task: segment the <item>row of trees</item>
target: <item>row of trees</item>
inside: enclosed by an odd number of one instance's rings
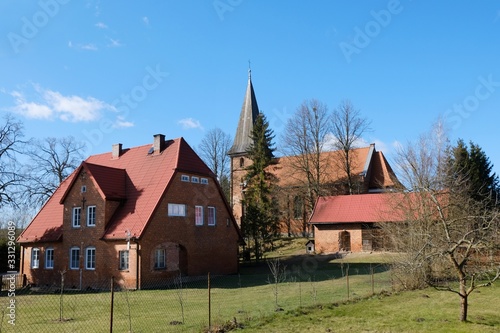
[[[25,138],[23,126],[21,122],[10,115],[4,116],[0,125],[0,208],[17,207],[36,209],[40,207],[52,194],[62,181],[79,165],[83,158],[82,153],[84,148],[83,144],[77,141],[72,137],[39,139]]]

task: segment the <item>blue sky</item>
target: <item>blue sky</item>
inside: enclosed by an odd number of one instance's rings
[[[51,0],[29,1],[3,0],[0,5],[0,113],[13,112],[23,123],[28,137],[73,136],[87,143],[86,155],[110,151],[112,144],[119,142],[128,147],[151,143],[155,133],[163,133],[169,138],[184,137],[193,147],[197,147],[207,130],[217,127],[234,136],[247,82],[248,61],[251,61],[252,79],[260,109],[265,113],[279,140],[286,121],[304,100],[315,98],[334,108],[344,99],[349,99],[362,115],[372,121],[372,131],[366,134],[365,141],[375,143],[390,159],[395,145],[417,139],[441,114],[449,127],[451,139],[471,140],[482,146],[499,174],[500,160],[498,125],[500,121],[500,4],[496,1],[292,1],[236,0],[182,1],[101,1]]]

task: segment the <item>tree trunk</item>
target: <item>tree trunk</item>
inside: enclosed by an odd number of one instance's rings
[[[468,295],[466,290],[465,281],[461,279],[460,284],[460,289],[461,305],[460,321],[465,322],[467,321],[468,303]]]

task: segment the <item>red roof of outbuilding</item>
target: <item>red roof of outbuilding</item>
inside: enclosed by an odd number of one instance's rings
[[[96,186],[103,198],[110,200],[124,200],[123,205],[117,210],[109,223],[103,239],[124,239],[127,231],[136,237],[140,237],[168,186],[176,170],[200,174],[207,177],[215,178],[212,172],[182,137],[177,139],[166,141],[164,150],[158,154],[150,154],[151,144],[123,150],[119,158],[113,158],[111,152],[91,156],[63,182],[29,225],[19,237],[19,242],[29,242],[41,240],[42,235],[47,234],[46,241],[53,241],[58,239],[62,236],[63,206],[64,197],[71,186],[76,175],[85,170]]]
[[[379,193],[375,194],[344,195],[323,197],[318,198],[312,215],[310,219],[309,223],[314,224],[356,223],[360,223],[389,222],[404,221],[405,217],[401,215],[400,211],[394,209],[394,200],[401,198],[399,194],[391,193]]]

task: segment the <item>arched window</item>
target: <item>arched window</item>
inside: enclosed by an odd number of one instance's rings
[[[298,196],[296,196],[294,197],[293,208],[293,218],[296,219],[301,219],[303,216],[303,201],[302,197]]]

